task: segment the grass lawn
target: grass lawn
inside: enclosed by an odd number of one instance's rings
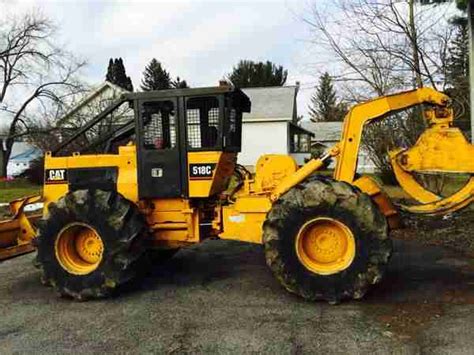
[[[462,188],[466,184],[469,179],[469,176],[462,174],[458,176],[455,175],[451,176],[446,176],[443,182],[442,186],[441,191],[431,190],[441,196],[446,197],[450,196]],[[409,199],[410,197],[400,186],[388,185],[382,185],[383,189],[391,198],[398,199]]]
[[[24,180],[17,179],[12,181],[0,181],[0,203],[8,202],[15,199],[31,195],[39,194],[41,191],[41,186],[32,184]]]
[[[470,176],[466,174],[445,174],[441,190],[437,192],[433,189],[429,188],[428,189],[440,195],[445,197],[449,196],[453,194],[463,187],[467,182],[469,180]],[[366,175],[372,178],[379,184],[382,189],[390,198],[398,200],[403,199],[412,199],[399,185],[394,185],[384,184],[378,174],[368,173],[364,173],[360,175]],[[332,177],[334,171],[330,170],[323,170],[318,172],[319,175],[327,176]]]

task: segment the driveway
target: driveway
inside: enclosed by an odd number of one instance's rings
[[[334,306],[323,303],[308,303],[284,291],[270,273],[265,264],[261,247],[229,241],[209,241],[200,245],[181,251],[169,262],[153,271],[142,284],[112,299],[80,303],[56,297],[52,289],[43,287],[39,281],[39,273],[32,265],[33,254],[1,263],[0,268],[0,353],[27,352],[49,353],[156,352],[175,353],[192,352],[337,353],[345,354],[352,353],[472,353],[474,346],[474,261],[439,247],[430,247],[407,241],[396,241],[394,255],[384,281],[363,300],[348,302]]]

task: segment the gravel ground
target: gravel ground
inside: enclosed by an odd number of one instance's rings
[[[210,241],[180,252],[167,263],[157,268],[141,283],[112,299],[80,303],[56,297],[52,289],[40,285],[38,272],[32,265],[33,254],[3,262],[0,268],[0,353],[132,353],[158,352],[163,353],[248,353],[252,352],[275,353],[407,353],[444,353],[469,354],[474,347],[474,265],[471,259],[444,248],[424,245],[410,241],[395,242],[395,253],[384,281],[363,300],[348,302],[335,306],[324,303],[309,303],[289,294],[280,287],[265,265],[261,247],[229,241]]]
[[[474,206],[470,207],[455,213],[443,216],[424,216],[409,214],[402,214],[402,220],[405,227],[393,232],[392,237],[405,240],[414,240],[427,245],[437,245],[446,247],[464,254],[468,256],[474,257]]]

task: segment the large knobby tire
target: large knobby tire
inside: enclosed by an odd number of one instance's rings
[[[263,237],[266,262],[280,283],[289,291],[309,300],[325,300],[331,303],[336,303],[343,299],[363,297],[370,286],[380,281],[392,251],[392,244],[388,236],[388,225],[385,217],[369,196],[361,192],[352,185],[327,178],[317,177],[297,185],[285,194],[277,201],[269,212],[263,227]],[[298,242],[302,232],[307,230],[311,223],[325,223],[329,221],[342,230],[347,230],[351,238],[354,252],[349,263],[343,270],[327,274],[311,270],[302,262],[301,253],[297,251]]]
[[[133,279],[137,274],[141,260],[145,250],[143,243],[145,229],[146,225],[144,219],[134,204],[116,192],[97,190],[78,190],[67,194],[55,203],[48,204],[48,212],[39,225],[39,233],[36,239],[37,253],[36,265],[42,270],[42,282],[46,285],[53,286],[60,295],[71,297],[77,300],[82,300],[107,297],[120,286]],[[78,239],[82,237],[81,241],[85,246],[89,242],[96,251],[85,256],[90,264],[81,259],[81,251],[77,251]],[[70,259],[74,261],[71,265]]]

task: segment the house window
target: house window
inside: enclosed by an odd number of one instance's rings
[[[293,153],[309,153],[310,151],[310,135],[306,133],[295,133],[290,136],[290,152]]]
[[[303,152],[310,152],[310,135],[306,134],[302,134],[301,136],[300,134],[300,150]]]

